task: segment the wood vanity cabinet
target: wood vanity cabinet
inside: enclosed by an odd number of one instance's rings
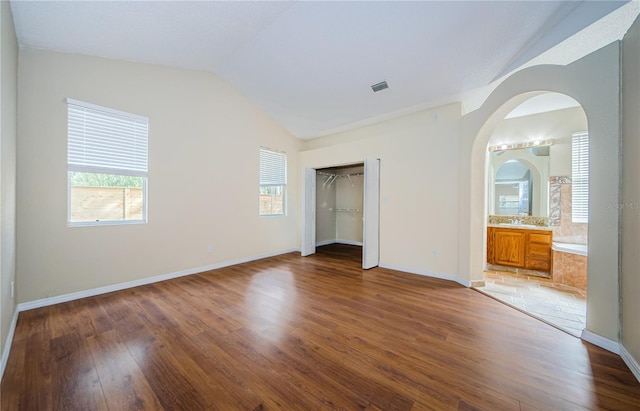
[[[544,230],[536,230],[494,227],[488,227],[487,240],[487,261],[491,264],[522,268],[545,272],[551,272],[551,258],[552,232]]]

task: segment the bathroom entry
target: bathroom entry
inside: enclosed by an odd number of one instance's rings
[[[379,255],[379,159],[365,159],[365,163],[318,169],[305,169],[302,234],[302,255],[306,256],[315,253],[315,247],[335,243],[363,246],[363,268],[368,269],[378,265]]]
[[[586,324],[588,229],[589,134],[586,113],[577,101],[565,95],[547,92],[525,101],[496,125],[488,142],[486,192],[487,228],[485,286],[477,289],[486,294],[526,312],[571,334],[579,337]]]

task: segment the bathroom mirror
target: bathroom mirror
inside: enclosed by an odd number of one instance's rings
[[[548,217],[548,191],[550,152],[549,146],[516,149],[497,150],[490,153],[490,176],[491,180],[489,186],[489,214],[496,215],[530,216],[543,217]]]

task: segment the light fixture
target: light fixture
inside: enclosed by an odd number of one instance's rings
[[[538,140],[531,142],[520,143],[510,144],[505,144],[488,147],[489,152],[496,152],[510,150],[520,149],[524,149],[536,147],[550,146],[554,144],[553,138],[548,140]]]

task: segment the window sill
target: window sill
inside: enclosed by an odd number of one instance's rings
[[[120,221],[116,221],[110,220],[112,221],[98,221],[76,222],[68,222],[67,225],[69,227],[76,227],[99,226],[107,226],[128,225],[136,225],[145,224],[148,222],[145,220],[140,220]]]

